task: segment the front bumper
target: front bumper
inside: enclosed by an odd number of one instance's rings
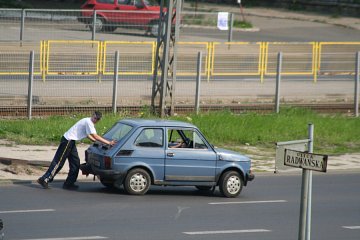
[[[247,177],[247,180],[250,181],[254,180],[255,179],[255,175],[253,173],[249,173]]]

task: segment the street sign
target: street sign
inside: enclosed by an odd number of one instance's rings
[[[327,162],[328,156],[326,155],[315,154],[304,152],[294,150],[286,149],[285,150],[284,161],[284,165],[300,168],[317,171],[324,172],[326,172],[327,166]]]
[[[309,143],[309,139],[304,139],[300,140],[296,140],[284,142],[277,142],[276,145],[275,165],[275,171],[273,172],[277,173],[280,171],[284,170],[288,170],[292,167],[288,166],[285,166],[284,163],[285,149],[288,149],[300,151],[307,151]]]
[[[218,19],[217,26],[219,30],[228,30],[228,23],[229,13],[227,12],[219,12],[218,15]]]

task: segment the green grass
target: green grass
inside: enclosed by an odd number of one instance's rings
[[[253,26],[252,23],[248,21],[244,21],[234,20],[233,25],[236,28],[241,28],[245,29],[254,27]]]
[[[240,145],[248,145],[275,149],[275,143],[285,141],[307,139],[308,123],[314,123],[314,152],[328,154],[336,154],[356,152],[360,152],[360,118],[356,118],[339,115],[321,115],[305,109],[287,108],[289,109],[281,109],[280,114],[261,114],[253,113],[239,114],[234,114],[228,111],[204,113],[199,115],[192,114],[185,116],[171,117],[174,119],[190,122],[199,127],[210,142],[219,147],[225,147],[235,148]],[[0,120],[0,138],[14,141],[20,144],[34,144],[38,145],[51,144],[57,144],[60,138],[64,132],[85,115],[78,115],[74,116],[66,117],[55,116],[47,118],[28,120]],[[128,116],[124,114],[115,115],[111,114],[106,114],[103,118],[96,126],[98,133],[102,135],[109,128],[118,120]],[[152,118],[145,110],[138,115],[143,117]]]

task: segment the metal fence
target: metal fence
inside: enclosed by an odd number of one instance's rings
[[[152,78],[155,68],[156,39],[143,28],[144,24],[134,22],[112,30],[111,25],[105,22],[101,30],[94,24],[101,24],[92,15],[84,16],[82,11],[68,11],[0,9],[0,115],[14,116],[23,114],[28,104],[29,54],[34,50],[33,80],[31,101],[34,109],[33,114],[40,115],[44,112],[51,112],[92,107],[111,107],[113,97],[114,59],[115,50],[120,54],[118,74],[119,78],[117,102],[119,108],[131,106],[139,107],[151,104]],[[354,79],[356,71],[356,53],[360,51],[360,42],[230,42],[231,31],[221,31],[216,29],[217,13],[190,13],[184,12],[182,18],[182,35],[191,34],[187,29],[187,25],[203,24],[201,29],[212,28],[211,34],[222,37],[223,42],[206,41],[209,36],[209,32],[203,35],[204,41],[178,41],[177,78],[175,96],[176,106],[185,108],[194,105],[197,73],[198,52],[202,52],[201,67],[201,107],[221,109],[230,106],[235,106],[241,111],[251,108],[262,109],[274,106],[278,62],[277,55],[282,51],[282,84],[281,103],[294,105],[329,104],[353,104],[354,94]],[[139,35],[144,41],[139,42]],[[234,15],[234,20],[240,16]],[[83,22],[78,21],[82,16]]]
[[[355,60],[355,52],[346,52],[348,45],[312,43],[311,45],[320,46],[313,57],[305,52],[303,56],[299,53],[292,53],[293,50],[283,53],[281,73],[281,94],[275,98],[279,62],[275,53],[266,49],[272,43],[243,43],[219,44],[212,43],[180,44],[180,69],[174,94],[176,106],[186,108],[194,106],[195,96],[200,94],[201,106],[221,108],[235,106],[242,111],[252,107],[258,109],[274,107],[275,99],[280,99],[281,104],[306,106],[323,104],[333,107],[340,104],[347,104],[347,110],[353,110],[355,89],[354,78],[358,80],[359,62]],[[111,108],[114,97],[114,52],[123,47],[124,52],[120,54],[120,65],[118,69],[117,99],[117,107],[124,108],[131,106],[141,107],[151,103],[152,82],[153,54],[154,43],[134,43],[137,48],[136,54],[124,54],[127,48],[132,50],[131,43],[125,42],[73,41],[46,41],[40,43],[38,53],[34,54],[33,75],[33,85],[29,81],[29,53],[25,44],[23,51],[0,54],[0,115],[12,116],[24,115],[30,101],[34,109],[33,114],[38,115],[51,112],[61,113],[73,110],[102,107]],[[327,54],[325,46],[331,49],[335,45],[338,51],[340,61],[350,60],[338,70],[338,75],[334,75],[334,67],[330,73],[324,70],[321,66],[336,65],[332,51]],[[196,76],[199,70],[196,66],[201,62],[201,91],[196,93]],[[197,51],[206,50],[201,59],[197,59]],[[318,71],[316,81],[314,83],[314,68]],[[274,74],[269,66],[277,67]],[[29,96],[29,86],[33,95]],[[320,72],[328,74],[319,75]],[[345,50],[340,50],[343,45]],[[282,43],[283,48],[287,45]]]
[[[201,75],[208,80],[214,80],[232,78],[257,77],[262,83],[266,77],[275,76],[277,64],[276,56],[279,51],[283,53],[283,65],[282,74],[290,76],[302,76],[311,78],[316,82],[319,76],[354,75],[355,53],[360,51],[360,42],[313,42],[305,43],[283,42],[178,42],[178,54],[177,75],[187,77],[196,76],[196,70],[197,52],[203,52],[202,70]],[[35,53],[35,75],[41,75],[44,81],[48,76],[55,75],[63,76],[86,75],[113,75],[114,52],[119,51],[121,56],[119,73],[123,76],[131,75],[151,77],[154,71],[156,42],[152,41],[146,42],[116,41],[50,40],[38,42],[0,42],[0,75],[19,75],[28,74],[28,61],[27,56],[32,49]]]

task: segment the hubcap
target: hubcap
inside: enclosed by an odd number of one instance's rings
[[[151,33],[153,36],[157,36],[158,34],[159,25],[157,24],[153,24],[151,27]]]
[[[240,189],[241,185],[241,179],[240,181],[239,177],[235,176],[232,176],[228,179],[227,184],[227,188],[228,192],[232,194],[236,194]]]
[[[130,186],[132,190],[136,192],[140,192],[144,190],[147,186],[148,183],[146,177],[143,175],[139,173],[137,173],[132,176],[130,180]]]
[[[103,23],[102,20],[97,18],[95,22],[95,27],[96,31],[101,31],[103,27]]]

